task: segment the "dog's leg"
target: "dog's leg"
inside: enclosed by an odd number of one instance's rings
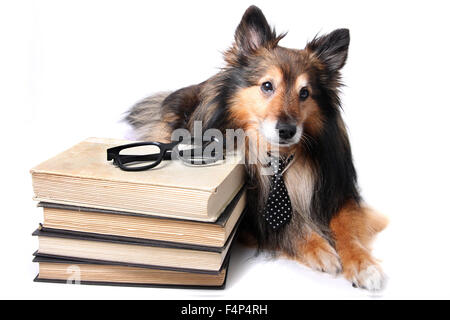
[[[328,241],[323,238],[315,232],[310,232],[305,239],[300,240],[298,246],[298,250],[295,257],[291,257],[293,258],[301,263],[306,265],[312,269],[336,275],[341,272],[341,265],[339,257],[334,248],[330,245]]]
[[[367,208],[365,208],[353,203],[349,203],[331,220],[330,227],[335,237],[336,245],[336,249],[341,259],[343,270],[343,274],[348,280],[352,282],[353,286],[375,291],[383,289],[385,282],[385,276],[377,260],[372,257],[370,245],[375,235],[386,227],[387,223],[387,219]]]

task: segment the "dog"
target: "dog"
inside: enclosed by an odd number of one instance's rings
[[[371,243],[375,235],[386,227],[387,219],[366,206],[359,193],[349,140],[341,114],[339,92],[341,85],[341,70],[346,63],[350,38],[349,29],[339,29],[325,35],[317,36],[301,50],[284,48],[278,44],[286,34],[277,35],[275,29],[270,27],[261,10],[253,5],[245,12],[235,32],[235,41],[224,54],[225,68],[204,82],[175,91],[155,94],[139,102],[130,109],[125,118],[132,127],[137,138],[141,140],[168,141],[176,128],[192,129],[195,121],[202,121],[203,130],[214,128],[223,132],[227,129],[241,129],[255,134],[249,137],[279,149],[280,155],[296,154],[283,175],[292,208],[292,217],[289,223],[275,231],[270,228],[261,214],[270,191],[270,176],[262,174],[262,163],[247,164],[248,198],[248,211],[241,226],[242,238],[254,243],[261,249],[294,259],[316,270],[336,275],[341,274],[357,287],[373,291],[380,290],[385,286],[386,277],[378,262],[371,254]]]

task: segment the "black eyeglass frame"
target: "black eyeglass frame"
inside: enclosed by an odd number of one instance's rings
[[[151,142],[140,142],[123,145],[107,149],[107,160],[109,161],[113,160],[113,164],[117,165],[121,169],[125,171],[143,171],[151,169],[157,166],[164,160],[170,160],[172,156],[172,151],[175,146],[181,142],[176,141],[171,143]],[[159,147],[160,151],[161,152],[153,154],[147,155],[120,155],[120,151],[125,149],[130,148],[145,146],[151,146],[151,145]],[[148,165],[137,167],[129,167],[125,164],[138,161],[156,161]]]
[[[153,142],[140,142],[123,145],[107,149],[107,160],[109,161],[113,160],[113,164],[117,166],[124,171],[143,171],[151,169],[159,165],[164,160],[172,160],[172,151],[182,140],[169,143]],[[159,147],[160,151],[159,153],[143,155],[120,155],[120,151],[125,149],[143,146],[148,146],[151,145]],[[188,160],[190,161],[183,161],[187,164],[194,165],[208,165],[216,162],[220,159],[224,159],[225,156],[221,153],[216,154],[214,151],[210,157],[203,157],[199,158],[193,157]],[[155,161],[147,166],[131,167],[125,165],[132,162],[138,162],[141,161]],[[199,150],[203,151],[212,141],[218,141],[214,138],[209,142],[190,150],[191,153]],[[176,150],[175,155],[179,158],[183,159],[183,150]],[[193,138],[193,142],[195,142]]]

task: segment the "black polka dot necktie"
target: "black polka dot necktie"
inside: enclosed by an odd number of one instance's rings
[[[263,212],[263,216],[269,228],[275,231],[290,221],[292,216],[292,206],[283,178],[283,172],[295,155],[290,155],[287,159],[277,158],[272,158],[271,165],[274,174],[271,178],[271,185],[270,190]]]

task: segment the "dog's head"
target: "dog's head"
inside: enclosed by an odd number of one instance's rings
[[[233,120],[243,129],[257,131],[268,143],[282,147],[296,146],[304,136],[316,136],[323,130],[328,118],[339,112],[338,88],[340,84],[340,71],[346,61],[350,38],[348,29],[338,29],[329,34],[315,38],[301,50],[284,48],[277,44],[286,34],[278,35],[270,26],[259,8],[253,6],[248,8],[235,32],[235,43],[225,54],[225,59],[231,72],[228,80],[233,83],[234,90],[230,98],[230,113]]]

